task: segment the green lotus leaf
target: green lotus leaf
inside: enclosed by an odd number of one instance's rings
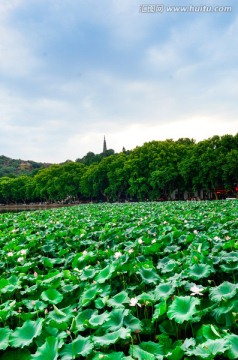
[[[43,281],[42,279],[41,284],[45,285],[46,284],[50,284],[55,281],[63,277],[63,275],[64,275],[62,271],[56,270],[54,272],[50,272],[45,275],[44,276]]]
[[[210,289],[210,296],[211,300],[218,302],[229,299],[233,298],[236,294],[237,289],[237,285],[235,284],[233,284],[227,281],[226,281],[217,287],[211,288]]]
[[[212,268],[210,265],[202,264],[196,264],[192,266],[191,267],[188,271],[188,276],[194,280],[198,280],[202,278],[205,278],[209,276],[212,270]]]
[[[36,285],[32,285],[34,286],[27,287],[23,290],[25,291],[21,291],[21,295],[33,294],[37,289],[39,287]]]
[[[164,301],[160,302],[161,303],[155,305],[155,310],[152,318],[152,322],[153,324],[155,320],[156,320],[161,316],[165,314],[167,310],[167,305],[165,301]]]
[[[229,263],[221,265],[220,266],[220,267],[223,271],[228,273],[238,270],[238,262],[232,262],[234,263]]]
[[[44,267],[53,268],[54,266],[52,261],[50,261],[52,260],[46,257],[42,257],[41,260],[42,264],[43,262]]]
[[[154,295],[153,297],[153,293],[143,293],[137,296],[137,300],[142,304],[145,304],[146,306],[150,305],[150,306],[154,304],[155,300]]]
[[[194,348],[196,344],[196,342],[194,338],[188,338],[190,339],[185,339],[184,343],[182,344],[181,349],[184,351],[189,350],[189,348]]]
[[[9,342],[12,347],[18,347],[23,348],[21,347],[27,346],[32,343],[33,339],[41,334],[42,328],[43,319],[38,319],[35,321],[27,320],[23,325],[22,327],[19,327],[11,334]]]
[[[6,328],[0,328],[0,350],[4,350],[8,347],[9,341],[9,337],[11,333],[11,329],[10,331],[9,327],[4,327]]]
[[[130,348],[129,352],[133,359],[144,360],[148,360],[163,359],[163,356],[157,357],[155,355],[148,352],[142,349],[140,345],[131,345]]]
[[[97,315],[99,311],[90,309],[86,309],[80,312],[79,312],[75,319],[76,325],[78,331],[82,331],[86,329],[87,328],[89,323],[89,319],[94,315]]]
[[[96,346],[108,346],[115,343],[120,339],[125,339],[130,338],[130,330],[122,327],[119,330],[109,333],[103,336],[93,336],[92,340]]]
[[[229,359],[238,359],[238,335],[233,334],[229,334],[231,335],[226,336],[226,339],[230,345],[230,347],[227,352],[226,355],[227,355]]]
[[[100,359],[109,360],[134,360],[130,357],[125,357],[124,353],[122,352],[113,352],[108,354],[100,352],[97,352],[97,353],[93,358],[92,360],[102,360]]]
[[[21,289],[21,286],[19,282],[12,282],[11,281],[7,282],[7,283],[4,287],[3,286],[0,292],[4,294],[11,292],[14,292],[16,290]]]
[[[198,356],[202,358],[207,358],[211,359],[215,356],[219,354],[224,354],[229,347],[228,341],[224,339],[216,339],[214,340],[207,340],[207,341],[203,343],[198,345],[198,346],[191,350],[187,350],[186,353],[188,355],[193,355]]]
[[[50,303],[51,304],[57,304],[61,302],[63,298],[63,296],[60,292],[55,289],[51,289],[51,288],[47,290],[43,292],[42,292],[41,296],[42,300]]]
[[[162,333],[163,333],[162,335],[166,334],[167,335],[171,335],[176,336],[176,323],[175,325],[172,321],[168,320],[164,320],[163,322],[159,324],[159,328],[161,332]]]
[[[206,348],[201,345],[198,345],[196,348],[188,350],[185,351],[186,355],[192,356],[193,355],[197,357],[195,358],[208,359],[212,359],[210,351]]]
[[[80,286],[76,284],[72,285],[74,284],[65,284],[67,285],[63,285],[62,288],[61,287],[63,293],[67,293],[72,292]]]
[[[128,315],[124,317],[123,324],[126,328],[128,328],[134,332],[141,332],[143,329],[143,325],[141,321],[130,313]]]
[[[238,253],[234,251],[230,251],[232,252],[226,253],[222,256],[222,261],[229,262],[236,262],[237,264],[238,260]]]
[[[70,360],[78,358],[79,355],[85,357],[90,354],[93,348],[93,345],[90,339],[90,337],[85,337],[85,338],[79,335],[75,340],[68,344],[64,345],[61,351],[60,352],[61,360]]]
[[[92,326],[90,327],[96,328],[100,326],[107,321],[109,317],[109,313],[107,311],[99,315],[97,314],[92,315],[90,319],[89,320],[89,324]]]
[[[5,279],[0,279],[0,292],[1,290],[1,289],[5,288],[8,284],[9,286],[9,280]]]
[[[196,313],[196,306],[200,304],[200,299],[189,296],[179,296],[175,298],[173,302],[168,308],[167,314],[169,318],[169,319],[173,319],[178,323],[182,323],[185,321],[193,320],[193,318]]]
[[[51,253],[55,251],[55,245],[54,243],[49,241],[48,244],[43,245],[41,248],[43,252],[47,252]]]
[[[155,287],[154,292],[156,300],[166,299],[170,297],[174,292],[175,289],[172,283],[168,282],[166,283],[162,283]]]
[[[236,320],[236,314],[238,311],[238,300],[231,299],[233,300],[226,300],[221,302],[221,304],[214,303],[215,307],[216,308],[212,308],[212,315],[219,325],[221,324],[225,325],[230,328],[234,323]]]
[[[156,242],[152,244],[152,245],[144,247],[143,249],[143,253],[146,255],[155,254],[153,253],[158,253],[160,251],[161,247],[165,246],[164,245],[163,242]]]
[[[58,353],[59,341],[56,337],[52,336],[46,338],[46,342],[41,346],[40,346],[35,354],[31,356],[31,359],[42,360],[57,360],[58,358]]]
[[[160,278],[156,272],[155,269],[151,268],[143,267],[140,269],[139,269],[137,273],[141,276],[142,280],[143,283],[148,284],[156,284],[160,279]]]
[[[161,270],[161,273],[168,273],[172,271],[178,266],[178,262],[175,260],[169,257],[165,257],[159,261],[156,268]]]
[[[48,320],[49,319],[57,323],[58,324],[68,323],[70,319],[74,316],[73,311],[73,307],[71,306],[65,307],[67,308],[60,309],[53,305],[54,309],[54,311],[51,311],[48,316]]]
[[[23,304],[28,308],[26,309],[33,310],[40,310],[40,311],[44,310],[47,306],[48,305],[43,302],[39,300],[23,300]]]
[[[213,340],[218,339],[216,338],[221,338],[221,336],[218,331],[219,331],[218,328],[211,324],[203,324],[201,328],[197,333],[197,338],[201,336],[202,337],[206,340],[212,339]]]
[[[8,311],[10,310],[0,310],[0,321],[2,322],[9,318],[11,315],[12,314]]]
[[[91,268],[83,269],[81,276],[80,274],[80,280],[83,281],[87,281],[85,280],[90,279],[94,277],[96,271],[95,270],[93,267],[89,267]]]
[[[98,309],[103,309],[106,305],[108,300],[108,296],[102,298],[101,297],[96,299],[94,302],[95,303],[95,307]],[[122,306],[123,308],[123,305]]]
[[[111,332],[115,331],[121,328],[123,324],[124,315],[125,316],[127,316],[129,312],[129,310],[125,310],[124,308],[117,308],[119,309],[114,309],[109,313],[109,317],[105,324],[103,325],[103,329],[104,328]]]
[[[143,342],[139,345],[143,350],[148,352],[149,353],[154,354],[156,359],[160,358],[160,356],[158,357],[156,356],[160,355],[164,355],[163,346],[160,345],[160,344],[150,341],[146,342]]]
[[[88,288],[87,286],[86,288],[82,294],[80,300],[80,304],[84,307],[90,304],[95,298],[98,294],[102,292],[102,290],[99,285],[95,284],[91,284]]]
[[[128,304],[130,301],[129,297],[126,291],[123,291],[117,294],[107,301],[107,305],[113,307],[117,308],[122,307],[124,307],[123,303],[124,304]]]
[[[111,278],[111,277],[115,270],[115,266],[111,265],[108,265],[98,273],[95,279],[95,281],[99,283],[100,284],[104,283],[106,281]]]
[[[181,340],[177,340],[173,345],[172,349],[170,349],[168,354],[167,355],[168,360],[180,360],[184,359],[184,352],[181,347],[182,346],[182,342]]]
[[[172,246],[167,246],[164,250],[165,253],[177,253],[180,249],[181,248],[177,245],[170,245]]]

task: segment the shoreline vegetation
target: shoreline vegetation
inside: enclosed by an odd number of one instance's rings
[[[76,202],[68,203],[41,203],[21,204],[23,203],[15,204],[0,204],[0,213],[10,211],[17,211],[24,211],[31,210],[29,211],[40,210],[44,210],[56,208],[71,207],[82,205],[97,204],[112,204],[121,203],[119,204],[128,203],[143,203],[145,202],[135,201],[128,201],[112,202],[106,201],[102,202],[84,201],[74,201]],[[198,202],[213,201],[221,201],[225,199],[218,200],[214,199],[207,200],[195,199],[191,199],[189,200],[168,200],[164,201],[160,200],[151,201],[147,201],[147,203],[152,202],[150,203],[169,202],[193,202],[200,201]],[[237,196],[232,198],[227,198],[224,200],[238,200]]]
[[[75,161],[67,161],[62,164],[52,165],[38,171],[33,176],[25,175],[14,177],[6,176],[0,177],[0,204],[16,204],[20,203],[27,204],[44,203],[70,204],[76,202],[88,203],[93,202],[124,202],[180,200],[202,200],[223,199],[238,196],[238,133],[236,136],[226,135],[221,137],[215,136],[207,140],[202,141],[196,144],[194,140],[185,138],[175,141],[171,139],[164,141],[152,141],[130,151],[124,150],[116,155],[113,150],[108,150],[104,153],[97,155],[89,153],[84,157]]]

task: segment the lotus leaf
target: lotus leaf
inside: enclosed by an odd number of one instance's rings
[[[16,328],[14,332],[11,333],[9,342],[11,346],[15,347],[19,347],[21,348],[28,345],[32,343],[33,339],[41,334],[42,329],[43,319],[38,319],[35,321],[28,320],[22,325],[24,326]]]
[[[0,350],[4,350],[8,347],[9,341],[9,337],[11,333],[11,330],[7,327],[3,328],[0,328]]]
[[[141,321],[130,313],[128,315],[124,317],[123,324],[126,328],[128,328],[134,332],[138,333],[142,331],[143,329],[143,325]]]
[[[79,335],[77,338],[70,343],[63,346],[62,350],[60,351],[60,355],[62,360],[70,360],[78,358],[78,355],[85,357],[89,354],[90,354],[93,348],[93,345],[90,339],[90,337],[85,337],[85,338]]]
[[[142,267],[140,270],[139,268],[138,275],[139,273],[142,279],[142,282],[146,284],[156,284],[160,279],[160,278],[156,272],[155,269],[151,268]]]
[[[236,294],[237,289],[237,285],[235,284],[233,284],[227,281],[226,281],[217,287],[211,288],[210,291],[210,297],[213,301],[220,302],[220,301],[229,299],[233,298]]]
[[[173,319],[178,323],[183,323],[184,321],[193,320],[193,318],[196,313],[196,306],[200,304],[200,299],[189,296],[176,296],[172,304],[168,307],[168,311],[167,314],[169,318],[169,319]]]
[[[192,278],[194,280],[198,280],[202,278],[205,278],[209,276],[212,270],[212,268],[210,265],[202,264],[195,264],[190,268],[188,272],[188,276]]]
[[[124,304],[128,304],[130,300],[127,292],[126,291],[122,291],[120,292],[107,301],[108,306],[115,307],[115,308],[124,307]]]
[[[94,336],[92,339],[95,345],[98,346],[108,346],[115,343],[120,339],[125,339],[130,338],[130,330],[122,327],[119,330],[109,333],[103,336]]]
[[[124,317],[128,315],[129,311],[129,310],[121,308],[117,308],[119,309],[114,309],[109,313],[109,317],[107,321],[104,323],[103,328],[105,328],[108,332],[112,332],[117,330],[121,328],[123,324],[123,321]]]
[[[41,294],[42,301],[43,300],[50,303],[51,304],[57,304],[61,302],[64,296],[55,289],[49,289],[45,291]]]
[[[175,289],[174,288],[173,284],[169,282],[164,282],[166,283],[162,283],[155,287],[154,291],[155,297],[158,300],[162,299],[166,299],[170,297],[171,294],[173,294]]]
[[[232,334],[226,336],[226,339],[231,346],[230,347],[226,353],[229,359],[237,359],[238,357],[238,335]]]
[[[94,280],[100,284],[104,283],[105,282],[112,277],[112,275],[115,270],[115,266],[111,265],[108,265],[99,272]]]
[[[45,343],[40,347],[39,347],[37,351],[33,356],[32,354],[31,359],[42,360],[56,360],[58,359],[58,355],[59,341],[56,337],[52,336],[51,336],[47,338]]]

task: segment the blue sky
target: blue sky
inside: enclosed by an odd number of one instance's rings
[[[198,11],[200,0],[166,0],[159,2],[129,0],[0,0],[0,154],[11,157],[44,162],[62,162],[68,159],[75,160],[90,151],[100,154],[105,134],[108,147],[120,152],[122,148],[131,149],[148,141],[188,137],[199,141],[215,135],[236,134],[238,130],[238,107],[237,103],[238,85],[238,3],[234,0],[207,0],[203,5],[220,11]],[[148,13],[149,4],[163,5],[163,12]],[[171,11],[171,6],[190,6],[189,11]],[[225,6],[231,6],[231,11],[224,10]]]

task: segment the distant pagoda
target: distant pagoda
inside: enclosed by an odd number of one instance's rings
[[[103,153],[105,154],[107,150],[107,146],[105,137],[104,135],[103,148]]]

